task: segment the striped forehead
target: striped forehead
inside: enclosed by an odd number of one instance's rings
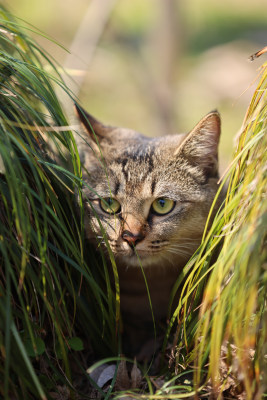
[[[153,152],[151,147],[144,152],[144,150],[130,154],[126,153],[121,156],[113,161],[110,166],[110,171],[115,181],[115,195],[120,191],[121,192],[132,194],[141,190],[141,192],[153,192],[153,185],[154,161]]]
[[[131,150],[133,151],[125,151],[120,157],[116,158],[112,164],[114,166],[124,175],[124,178],[127,183],[130,181],[138,179],[138,178],[142,180],[147,174],[151,173],[154,169],[154,149],[150,146],[146,146],[146,149],[142,146],[136,147]]]

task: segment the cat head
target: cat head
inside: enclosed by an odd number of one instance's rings
[[[216,111],[206,115],[189,134],[178,134],[153,138],[144,136],[132,130],[107,126],[98,121],[78,106],[77,112],[84,130],[78,141],[78,150],[85,169],[83,176],[84,183],[83,192],[85,207],[85,224],[86,234],[89,239],[97,242],[106,249],[106,238],[118,264],[129,266],[138,266],[141,261],[142,266],[164,265],[182,266],[199,246],[210,208],[217,190],[218,170],[218,146],[220,134],[220,117]]]

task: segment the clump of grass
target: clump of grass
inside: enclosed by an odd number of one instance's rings
[[[178,318],[176,357],[176,371],[193,366],[196,390],[202,385],[211,391],[217,399],[223,398],[223,393],[234,398],[243,393],[246,399],[260,398],[267,390],[267,321],[266,304],[267,298],[266,241],[267,211],[266,193],[267,183],[267,122],[267,64],[262,67],[261,79],[249,106],[242,130],[239,136],[236,151],[225,178],[229,178],[229,183],[224,206],[214,220],[211,229],[204,234],[202,245],[186,267],[187,275],[181,298],[173,318]],[[199,302],[204,288],[204,294],[199,311]],[[218,256],[214,263],[214,255]]]
[[[224,354],[225,362],[229,367],[227,373],[231,374],[239,390],[244,389],[247,399],[258,397],[267,389],[266,383],[267,358],[267,332],[266,295],[267,291],[266,250],[267,204],[266,200],[267,178],[267,152],[267,113],[266,109],[267,99],[267,66],[263,65],[262,77],[253,97],[247,113],[242,132],[239,137],[237,149],[230,170],[230,180],[224,209],[219,217],[224,226],[215,232],[217,220],[214,222],[212,234],[216,236],[208,246],[212,246],[219,236],[223,237],[224,241],[217,261],[213,266],[212,272],[205,290],[200,316],[200,322],[197,332],[197,336],[202,337],[201,342],[197,347],[197,357],[196,365],[200,366],[205,358],[205,352],[208,346],[210,350],[209,361],[209,374],[211,378],[213,387],[219,393],[223,388],[221,368],[222,343],[227,347]],[[197,373],[198,382],[201,374]]]
[[[66,382],[71,389],[73,384],[69,355],[74,356],[85,346],[107,352],[116,349],[115,318],[108,306],[109,301],[100,283],[102,278],[93,252],[87,252],[83,235],[83,205],[81,199],[81,165],[69,123],[54,92],[54,86],[59,86],[71,96],[60,77],[54,64],[47,55],[26,33],[15,19],[1,5],[0,13],[0,227],[0,397],[6,399],[14,397],[18,399],[45,398],[49,391]],[[75,217],[75,198],[78,199],[81,219]],[[50,74],[43,67],[48,65]],[[68,164],[68,171],[61,166]],[[85,252],[90,264],[85,261]]]

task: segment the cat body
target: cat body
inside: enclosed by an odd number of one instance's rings
[[[89,174],[84,174],[83,179],[86,183],[83,189],[85,205],[85,228],[87,238],[107,251],[104,238],[108,239],[109,245],[114,255],[119,274],[121,298],[121,309],[124,320],[137,327],[145,326],[153,320],[142,267],[145,274],[151,298],[154,316],[157,322],[166,317],[171,290],[182,269],[200,244],[203,232],[212,202],[217,191],[218,171],[218,145],[220,133],[220,118],[218,112],[213,112],[204,117],[190,133],[153,138],[149,138],[131,130],[105,126],[78,107],[77,110],[84,129],[83,138],[77,141],[81,160]]]

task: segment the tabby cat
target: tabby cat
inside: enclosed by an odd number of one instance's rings
[[[83,126],[83,140],[77,140],[81,160],[89,174],[84,174],[85,185],[83,190],[86,209],[85,222],[86,235],[92,241],[105,247],[103,236],[104,231],[115,258],[119,273],[122,317],[125,323],[144,330],[153,319],[144,278],[140,265],[143,267],[150,293],[155,321],[165,320],[171,290],[183,267],[199,246],[209,211],[218,187],[218,145],[220,134],[220,118],[218,112],[211,112],[202,119],[190,133],[151,138],[129,129],[111,127],[102,124],[78,106],[78,115]]]

